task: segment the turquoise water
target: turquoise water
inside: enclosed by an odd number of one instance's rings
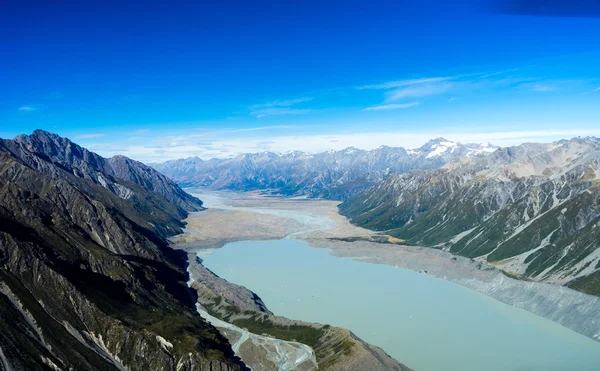
[[[329,324],[348,328],[366,341],[383,348],[388,354],[418,371],[533,371],[600,370],[600,344],[550,321],[520,309],[509,306],[457,285],[422,274],[389,266],[371,264],[330,256],[327,250],[310,248],[305,242],[285,239],[274,241],[247,241],[232,243],[203,258],[206,266],[220,276],[232,282],[245,286],[258,294],[275,314],[295,319]]]

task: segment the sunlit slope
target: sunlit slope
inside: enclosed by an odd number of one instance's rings
[[[598,295],[598,289],[586,284],[600,268],[600,224],[600,144],[595,138],[576,138],[571,140],[547,144],[529,144],[501,149],[489,155],[458,159],[437,170],[413,172],[390,177],[371,188],[349,199],[340,206],[340,212],[350,218],[353,223],[377,230],[383,230],[410,243],[442,248],[461,255],[481,259],[529,279],[573,285],[580,290]]]

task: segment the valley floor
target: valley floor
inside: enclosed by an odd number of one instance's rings
[[[600,342],[600,299],[562,286],[517,280],[507,276],[501,270],[467,258],[461,257],[436,249],[402,245],[400,241],[389,236],[351,225],[345,218],[337,213],[337,202],[323,200],[283,198],[261,195],[257,193],[210,192],[188,189],[187,191],[204,200],[208,210],[191,214],[187,220],[187,232],[174,238],[179,248],[193,249],[204,248],[217,248],[234,241],[291,238],[303,240],[316,248],[327,248],[332,255],[379,264],[386,264],[419,272],[450,281],[485,294],[493,298],[540,315]]]

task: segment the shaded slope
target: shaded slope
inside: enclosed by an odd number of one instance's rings
[[[234,355],[226,339],[194,312],[195,297],[186,288],[185,255],[169,249],[165,237],[182,231],[180,219],[186,212],[140,184],[115,177],[99,156],[59,139],[64,146],[39,146],[22,140],[0,142],[0,312],[2,316],[0,338],[2,364],[15,370],[52,369],[180,369],[221,368],[225,370],[245,369],[243,365]],[[120,187],[128,188],[125,193],[119,191]]]

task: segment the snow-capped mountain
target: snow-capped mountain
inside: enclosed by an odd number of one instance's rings
[[[432,140],[431,140],[419,148],[408,150],[409,154],[414,157],[421,157],[430,158],[439,157],[446,160],[460,156],[469,156],[493,152],[501,147],[495,146],[490,143],[472,144],[474,143],[465,144],[449,141],[443,138],[437,138]]]
[[[367,188],[393,174],[400,174],[413,170],[438,168],[458,157],[476,155],[498,149],[490,144],[471,144],[465,145],[437,137],[421,147],[408,151],[401,147],[389,147],[385,146],[369,151],[351,147],[338,151],[330,151],[314,154],[310,154],[299,151],[291,151],[281,154],[266,152],[250,154],[244,154],[232,159],[214,159],[205,161],[197,157],[178,160],[152,165],[157,169],[184,186],[201,186],[213,189],[248,190],[270,189],[275,192],[287,195],[304,195],[334,199],[345,199],[350,195]]]
[[[412,172],[391,176],[371,188],[351,197],[340,206],[340,212],[350,218],[353,223],[372,229],[383,230],[410,243],[438,247],[500,267],[519,276],[534,280],[568,285],[583,291],[600,295],[600,186],[600,143],[594,138],[575,138],[570,140],[545,144],[531,143],[499,149],[485,156],[462,156],[449,161],[440,169]]]

